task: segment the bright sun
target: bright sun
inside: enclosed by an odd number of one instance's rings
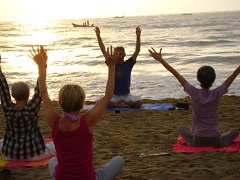
[[[103,1],[95,0],[89,0],[85,1],[73,0],[64,1],[54,0],[42,0],[37,2],[33,0],[3,0],[7,2],[2,3],[0,9],[2,15],[7,16],[11,19],[18,20],[26,20],[31,21],[65,19],[75,19],[101,17],[105,17],[112,13],[113,14],[117,13],[118,11],[125,8],[119,8],[111,4],[113,4],[111,0],[101,0]],[[127,0],[122,0],[121,3],[126,5]],[[11,11],[8,10],[11,9]]]

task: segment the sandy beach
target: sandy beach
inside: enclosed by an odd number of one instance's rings
[[[186,125],[191,127],[191,103],[189,110],[173,110],[165,111],[151,110],[121,111],[119,114],[114,111],[106,111],[96,128],[94,134],[94,162],[96,169],[115,156],[120,155],[125,159],[126,163],[122,172],[123,173],[115,179],[144,180],[165,180],[202,179],[206,180],[211,179],[231,180],[240,179],[240,153],[212,152],[207,152],[188,154],[172,152],[172,148],[178,137],[177,127],[180,125]],[[239,128],[240,112],[240,97],[236,96],[225,96],[221,99],[220,114],[220,126],[222,133],[231,128]],[[13,172],[13,176],[18,180],[44,180],[50,179],[47,166],[40,166],[38,167],[14,167],[8,168]],[[148,100],[144,99],[144,103],[173,103],[174,106],[179,102],[189,102],[188,97],[180,99]],[[41,125],[46,139],[51,137],[50,130],[47,123],[44,118],[42,108],[39,115]],[[141,158],[138,156],[142,153],[148,154],[157,153],[165,153],[167,152],[171,154],[167,156],[158,156]],[[1,107],[0,110],[0,136],[3,137],[5,125]],[[56,102],[56,107],[59,112],[61,111]],[[91,104],[90,101],[85,103]]]

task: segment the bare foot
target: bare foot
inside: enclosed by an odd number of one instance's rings
[[[120,102],[119,105],[119,107],[131,107],[129,105],[124,102]]]

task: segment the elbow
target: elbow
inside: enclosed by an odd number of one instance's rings
[[[105,95],[106,98],[110,101],[110,100],[113,96],[113,92],[106,92]]]
[[[139,48],[141,47],[136,47],[135,51],[137,54],[138,55],[141,49]]]

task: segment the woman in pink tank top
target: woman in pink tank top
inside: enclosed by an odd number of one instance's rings
[[[101,179],[112,179],[121,173],[124,164],[124,160],[122,157],[118,156],[114,158],[102,167],[99,169],[95,170],[92,157],[93,157],[93,131],[96,124],[103,114],[113,94],[114,86],[114,79],[116,60],[112,47],[108,48],[105,55],[105,59],[108,65],[108,77],[105,94],[102,98],[98,100],[91,110],[88,111],[84,114],[80,114],[80,110],[83,108],[85,100],[85,93],[82,87],[76,84],[67,84],[62,87],[59,92],[59,104],[62,108],[65,114],[60,115],[55,111],[54,106],[49,96],[46,84],[47,52],[41,45],[40,48],[36,50],[32,47],[30,56],[38,66],[39,75],[38,80],[40,92],[42,97],[45,116],[52,130],[52,138],[56,148],[57,156],[52,158],[49,163],[49,168],[51,179],[64,180],[73,180],[86,179],[90,180]]]

